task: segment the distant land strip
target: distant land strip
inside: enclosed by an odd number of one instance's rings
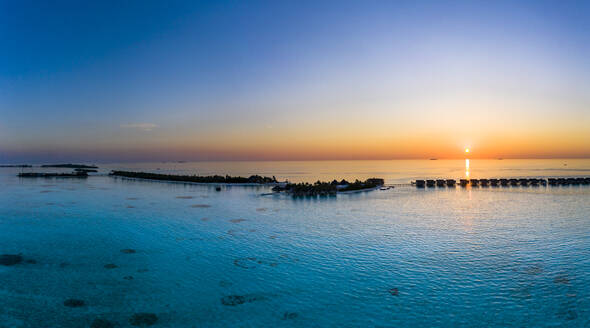
[[[80,172],[64,173],[37,173],[39,172],[19,173],[17,176],[21,178],[86,178],[88,177],[88,173],[83,171],[82,172],[78,171]]]
[[[0,165],[0,168],[28,168],[32,167],[32,165],[26,164],[9,164],[7,165]]]
[[[258,184],[273,184],[278,183],[275,177],[268,177],[256,175],[253,175],[249,177],[231,176],[227,175],[223,176],[219,175],[208,176],[188,175],[178,175],[160,174],[144,172],[118,171],[113,171],[109,174],[112,176],[143,179],[165,181],[178,182],[205,183],[214,183],[237,184],[243,184],[247,183]]]
[[[82,169],[97,169],[98,167],[93,165],[75,164],[44,164],[46,165],[41,165],[42,168],[72,168],[77,169],[75,168]]]

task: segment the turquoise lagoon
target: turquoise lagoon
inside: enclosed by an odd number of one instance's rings
[[[96,319],[104,319],[119,327],[130,327],[135,313],[154,313],[158,319],[154,327],[590,327],[590,186],[553,187],[464,188],[417,189],[399,184],[395,189],[312,199],[295,199],[285,196],[264,196],[269,187],[224,186],[219,192],[212,186],[116,179],[103,175],[80,179],[18,179],[15,174],[22,169],[0,168],[0,254],[22,254],[23,263],[0,267],[0,327],[90,327]],[[265,162],[110,164],[101,166],[101,173],[114,168],[183,173],[262,174],[295,181],[313,181],[317,179],[383,177],[390,183],[401,184],[416,178],[461,178],[466,174],[465,161],[360,161],[352,162]],[[589,160],[471,161],[469,169],[472,177],[569,176],[590,176]],[[66,299],[84,300],[84,307],[63,306]]]

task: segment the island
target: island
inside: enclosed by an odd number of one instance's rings
[[[98,167],[93,165],[75,164],[44,164],[46,165],[41,165],[42,168],[63,168],[82,169],[97,169]]]
[[[23,178],[87,178],[88,176],[87,172],[83,172],[61,173],[41,173],[32,172],[28,173],[20,173],[16,176]]]
[[[345,180],[340,181],[334,180],[331,182],[326,182],[318,181],[312,184],[308,183],[288,183],[284,185],[275,186],[272,190],[278,193],[282,192],[290,195],[294,197],[303,197],[324,196],[335,195],[338,193],[342,193],[362,191],[374,190],[383,186],[384,184],[384,179],[378,178],[371,178],[364,181],[357,180],[351,183]]]
[[[0,168],[28,168],[32,167],[32,165],[24,164],[9,164],[7,165],[0,165]]]
[[[96,173],[99,171],[95,169],[77,168],[75,168],[74,171],[77,172],[95,173]]]
[[[235,184],[274,184],[278,183],[275,177],[268,177],[256,175],[252,175],[249,177],[231,176],[227,175],[223,176],[219,175],[208,176],[188,175],[177,175],[161,174],[142,172],[121,171],[115,170],[108,175],[118,177],[142,179],[175,182],[200,183],[212,183]]]

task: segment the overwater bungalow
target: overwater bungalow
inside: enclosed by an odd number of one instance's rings
[[[460,179],[458,183],[461,187],[465,187],[468,185],[475,187],[479,186],[484,187],[491,186],[495,187],[500,186],[520,186],[525,187],[530,186],[537,187],[540,185],[545,186],[548,184],[552,186],[561,185],[586,185],[590,184],[590,177],[579,177],[577,178],[572,177],[568,178],[523,178],[499,179],[495,178],[491,179]],[[453,179],[429,179],[427,180],[417,180],[413,183],[419,188],[430,187],[453,187],[457,184],[457,181]]]

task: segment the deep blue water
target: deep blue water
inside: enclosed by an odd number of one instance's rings
[[[12,168],[0,172],[0,254],[22,254],[24,262],[10,266],[0,266],[0,327],[88,327],[99,317],[127,328],[134,313],[149,312],[159,317],[155,327],[590,327],[590,186],[555,187],[446,189],[418,190],[410,187],[325,198],[296,200],[282,196],[260,196],[269,189],[262,187],[225,187],[219,193],[211,186],[121,180],[101,175],[83,180],[17,179]],[[85,306],[74,308],[63,306],[68,298],[84,300]],[[114,264],[117,268],[107,269],[105,264]],[[131,255],[120,250],[135,249]]]

